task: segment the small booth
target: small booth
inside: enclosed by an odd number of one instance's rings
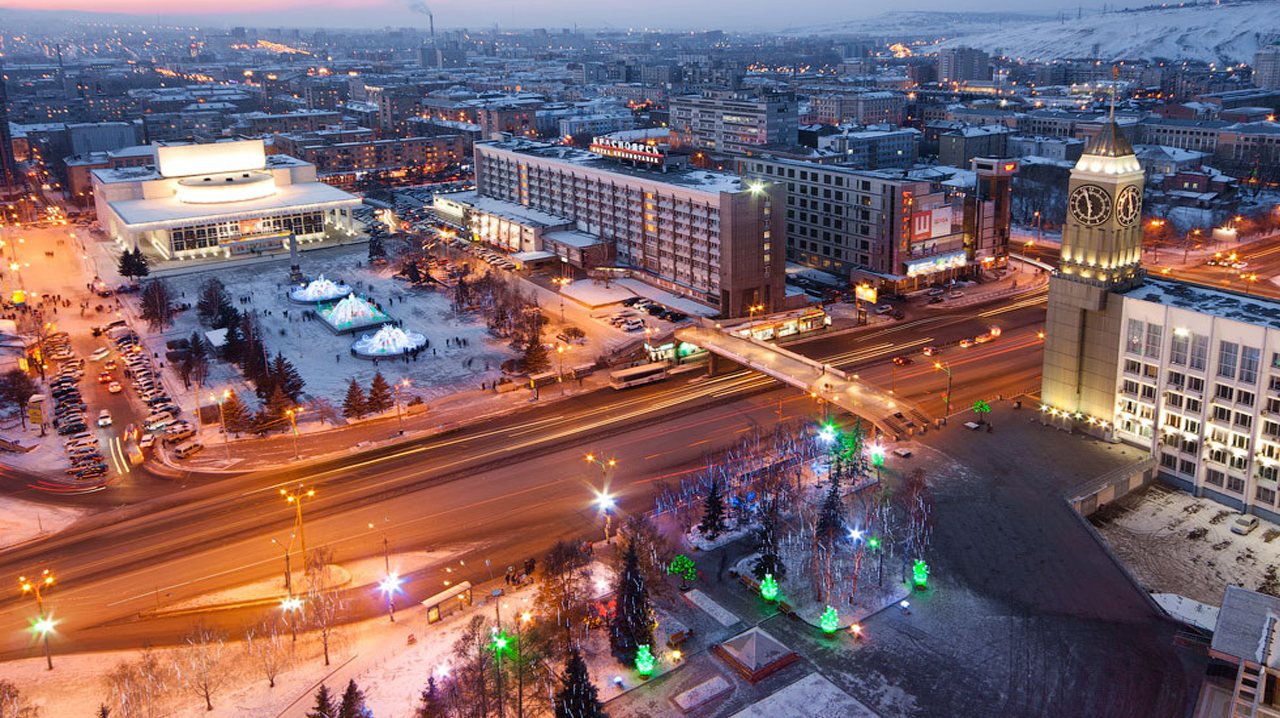
[[[427,623],[433,623],[440,620],[449,613],[472,605],[472,584],[468,581],[464,581],[421,602],[427,610]]]

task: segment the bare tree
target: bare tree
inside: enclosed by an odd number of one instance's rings
[[[171,672],[154,650],[148,647],[142,651],[136,661],[120,661],[106,676],[112,703],[127,718],[153,718],[162,714],[171,678]]]
[[[38,718],[40,714],[39,708],[31,704],[21,693],[16,685],[8,680],[0,679],[0,718]]]
[[[246,632],[244,647],[247,660],[269,681],[269,687],[274,687],[275,678],[289,667],[293,659],[292,644],[280,632],[276,622],[267,620],[256,628],[249,628]]]
[[[345,614],[345,605],[335,588],[330,567],[333,557],[332,549],[322,547],[309,552],[306,561],[307,591],[307,623],[316,633],[322,644],[325,666],[331,665],[331,650],[336,647],[337,634]]]
[[[171,322],[174,311],[172,293],[167,284],[162,280],[156,280],[148,283],[141,294],[141,316],[147,322],[150,329],[154,331],[168,326]]]
[[[222,632],[197,623],[191,630],[174,656],[175,677],[184,688],[205,701],[207,711],[213,711],[212,696],[223,687],[230,677],[230,665],[227,647]]]
[[[587,579],[586,569],[590,561],[581,543],[576,541],[560,541],[553,546],[543,560],[543,578],[535,603],[542,614],[554,620],[556,626],[562,630],[557,632],[557,649],[566,650],[575,642],[574,628],[584,629],[588,602]]]
[[[496,663],[489,647],[491,640],[491,628],[488,620],[481,616],[473,616],[453,646],[453,655],[458,661],[458,688],[464,699],[463,705],[469,706],[464,714],[465,718],[487,718],[493,705],[496,689],[494,685]]]

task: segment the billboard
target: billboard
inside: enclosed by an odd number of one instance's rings
[[[875,304],[878,299],[878,290],[874,287],[864,284],[860,284],[855,287],[855,298],[861,301],[865,301]]]
[[[951,207],[947,206],[913,213],[912,218],[912,240],[917,241],[938,238],[952,233],[953,212]]]

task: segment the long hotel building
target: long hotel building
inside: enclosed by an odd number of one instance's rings
[[[784,206],[785,188],[782,184],[745,182],[736,175],[688,168],[680,155],[669,154],[662,145],[599,138],[590,151],[522,139],[482,142],[475,145],[476,192],[471,196],[447,195],[458,223],[466,226],[474,238],[520,252],[550,252],[569,262],[593,269],[608,263],[638,279],[711,306],[727,317],[747,315],[751,306],[762,305],[770,311],[784,308],[785,222],[772,216]],[[603,250],[595,254],[574,252],[594,245]],[[604,257],[594,267],[586,256]]]

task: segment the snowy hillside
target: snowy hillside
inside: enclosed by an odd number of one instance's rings
[[[1007,29],[1046,20],[1047,16],[1034,14],[1003,12],[948,12],[905,11],[887,13],[863,19],[783,29],[782,34],[796,36],[846,36],[883,37],[895,42],[915,39],[936,40],[952,38],[960,35]]]
[[[1080,21],[1072,17],[1062,22],[1055,20],[950,36],[941,46],[969,46],[996,51],[1005,56],[1023,59],[1069,58],[1197,60],[1229,64],[1240,62],[1251,63],[1259,44],[1280,36],[1280,0],[1258,0],[1231,4],[1146,9],[1084,16]]]

